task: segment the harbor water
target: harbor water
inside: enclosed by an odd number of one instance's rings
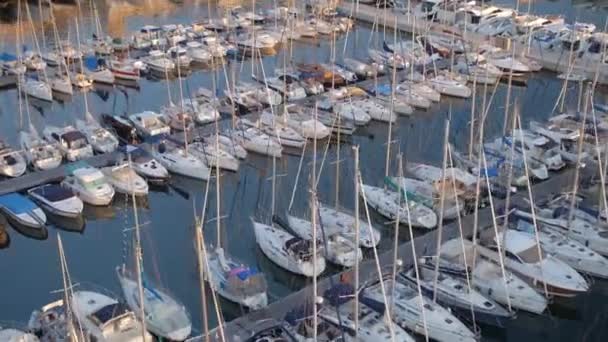
[[[353,193],[354,167],[352,146],[360,146],[360,168],[365,184],[381,186],[385,175],[388,124],[372,122],[339,146],[331,144],[321,168],[326,142],[319,142],[315,161],[311,142],[307,144],[299,181],[295,184],[300,156],[287,154],[276,160],[276,190],[273,202],[272,186],[273,160],[253,153],[241,165],[238,173],[222,172],[220,176],[220,239],[224,249],[237,258],[255,266],[265,273],[272,302],[312,282],[284,271],[265,257],[256,245],[251,218],[269,224],[273,214],[284,215],[288,210],[293,190],[295,194],[291,213],[303,217],[308,212],[312,167],[317,165],[319,199],[323,203],[353,209],[355,197]],[[132,237],[134,222],[133,208],[129,198],[118,194],[110,207],[85,207],[85,222],[57,222],[49,231],[48,239],[41,241],[28,238],[11,228],[0,218],[0,222],[10,237],[10,244],[0,251],[0,321],[27,322],[32,311],[61,296],[62,277],[57,247],[57,236],[61,235],[72,281],[98,284],[119,295],[120,287],[114,269],[130,256],[127,250]],[[249,80],[252,73],[252,60],[232,60],[215,71],[195,70],[187,74],[180,85],[179,79],[163,80],[141,79],[137,88],[122,86],[96,87],[88,93],[76,92],[70,100],[45,104],[32,102],[20,109],[17,89],[0,89],[0,139],[18,147],[17,131],[30,120],[39,131],[46,125],[67,125],[84,116],[86,96],[91,114],[130,114],[148,110],[156,110],[172,101],[177,102],[181,92],[186,96],[192,94],[200,87],[212,88],[215,77],[218,94],[222,95],[227,83],[233,78]],[[168,187],[153,188],[148,196],[138,204],[139,221],[142,225],[144,264],[147,276],[159,281],[187,306],[197,332],[202,329],[202,313],[194,241],[194,218],[200,216],[205,200],[206,182],[175,176]],[[608,341],[608,282],[595,280],[590,292],[572,299],[555,301],[547,314],[539,316],[521,312],[505,329],[483,327],[482,341]],[[450,141],[458,148],[467,150],[472,101],[444,97],[425,112],[418,110],[410,117],[401,116],[393,126],[389,175],[397,174],[397,156],[400,152],[406,161],[426,162],[441,166],[443,135],[446,119],[450,119]],[[181,2],[165,0],[95,0],[103,29],[113,36],[129,37],[130,33],[147,24],[191,23],[208,17],[207,1],[187,0]],[[524,125],[531,120],[543,121],[554,114],[554,107],[563,82],[554,74],[542,71],[532,75],[526,87],[514,86],[511,92],[511,108],[516,106],[521,113]],[[608,10],[592,1],[542,0],[531,3],[532,12],[563,15],[570,20],[592,22],[599,28],[603,28]],[[331,39],[321,38],[314,41],[294,42],[292,57],[284,47],[277,55],[264,57],[263,69],[268,74],[291,58],[296,62],[328,62],[332,55]],[[91,6],[83,3],[80,9],[75,5],[59,5],[55,12],[61,37],[75,37],[76,18],[80,18],[78,33],[87,38],[94,32]],[[366,58],[367,48],[383,38],[376,39],[368,25],[357,24],[351,33],[338,36],[335,42],[336,60],[344,55]],[[486,137],[491,138],[502,135],[507,85],[500,83],[489,110],[485,131]],[[0,52],[15,53],[16,12],[8,8],[0,17]],[[205,239],[210,244],[217,242],[215,178],[210,185],[205,214]],[[380,249],[386,250],[392,247],[392,230],[379,215],[372,213],[373,224],[383,232]],[[489,102],[493,87],[477,86],[475,104],[478,112],[484,99]],[[243,314],[237,305],[221,300],[224,318],[228,320]],[[576,84],[568,85],[566,109],[576,110],[578,92]],[[22,23],[25,44],[31,44],[31,29],[27,20]],[[608,92],[600,88],[594,97],[597,102],[608,103]],[[274,1],[256,1],[258,9],[272,9]],[[212,14],[221,13],[224,4],[211,3]],[[31,5],[35,26],[40,15],[38,7]],[[497,0],[498,4],[515,7],[514,0]],[[527,8],[529,3],[521,1],[519,10]],[[399,39],[410,39],[409,35],[400,35]],[[53,35],[48,27],[47,40]]]

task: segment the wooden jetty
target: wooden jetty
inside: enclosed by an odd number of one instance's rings
[[[267,322],[275,321],[282,322],[287,313],[295,308],[311,303],[312,298],[314,298],[312,284],[279,300],[270,304],[266,308],[249,313],[223,325],[225,341],[245,341],[260,330],[260,326]],[[552,176],[549,180],[533,185],[532,194],[538,200],[570,190],[574,179],[574,169],[570,168]],[[417,257],[432,255],[436,254],[436,247],[438,231],[437,229],[414,239],[414,243]],[[318,280],[318,294],[320,295],[333,284],[337,284],[343,279],[354,279],[353,269],[323,278]],[[378,274],[375,259],[364,260],[360,265],[360,285],[378,278]],[[408,268],[413,266],[412,243],[409,241],[399,245],[398,250],[398,257],[402,262],[402,267]],[[478,228],[480,232],[492,228],[492,214],[490,206],[479,210],[478,215]],[[460,236],[458,221],[442,226],[442,241],[446,241]],[[379,254],[379,263],[383,272],[387,272],[393,265],[394,250],[391,249]],[[475,214],[471,214],[461,218],[463,235],[468,238],[472,238]],[[512,205],[527,205],[528,194],[525,189],[521,189],[511,197]],[[582,179],[589,179],[595,175],[595,168],[589,167],[582,170]],[[221,341],[219,330],[216,328],[209,333],[208,340],[213,341]],[[187,342],[207,342],[207,336],[198,336],[191,339]],[[504,200],[494,199],[494,208],[504,208]],[[401,226],[400,236],[407,236],[408,232],[406,226]]]

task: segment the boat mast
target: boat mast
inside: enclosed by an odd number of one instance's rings
[[[385,171],[385,177],[388,177],[389,173],[390,161],[392,138],[392,117],[394,113],[394,105],[396,86],[396,74],[397,72],[396,59],[393,53],[393,62],[391,80],[390,112],[389,113],[388,123],[387,144],[386,150]],[[394,16],[394,32],[393,43],[396,49],[397,39],[397,16]],[[377,89],[375,89],[375,90],[377,94]]]
[[[394,230],[393,260],[392,272],[391,273],[390,302],[388,308],[389,316],[394,312],[395,292],[395,287],[397,268],[401,266],[402,262],[398,257],[399,236],[399,232],[400,218],[401,210],[399,209],[396,214]],[[397,156],[398,162],[398,174],[399,180],[397,186],[398,196],[397,205],[398,203],[398,208],[402,208],[403,204],[401,200],[402,200],[402,192],[406,189],[402,189],[403,177],[403,168],[402,155],[401,153]]]
[[[79,53],[79,60],[80,64],[81,74],[84,78],[84,70],[85,72],[82,56],[80,52],[81,50],[80,38],[79,33],[79,29],[78,18],[75,18],[76,31],[77,37],[77,45]],[[85,108],[85,117],[85,121],[89,121],[86,118],[87,118],[87,114],[90,114],[89,111],[87,96],[87,90],[83,88],[83,96]]]
[[[358,245],[360,237],[360,227],[359,204],[359,191],[360,193],[359,184],[360,184],[359,180],[360,176],[359,165],[359,145],[352,147],[354,154],[355,171],[354,174],[354,203],[355,207],[354,211],[355,221],[355,241]],[[354,298],[353,303],[354,331],[354,340],[358,340],[359,324],[359,303],[358,298]],[[360,259],[356,258],[356,262],[354,268],[354,287],[355,291],[358,291],[359,285],[359,260]]]
[[[25,3],[26,12],[32,31],[32,39],[33,37],[35,47],[39,57],[41,56],[41,50],[38,42],[35,28],[31,14],[30,10],[29,3]],[[42,68],[42,72],[45,81],[48,82],[48,78],[46,72],[46,68]]]
[[[135,266],[137,275],[137,279],[140,311],[142,328],[142,340],[146,342],[146,317],[144,303],[144,293],[142,276],[143,268],[143,252],[141,246],[140,228],[139,221],[137,203],[135,193],[132,191],[131,198],[133,207],[133,211],[135,227],[135,245],[134,250]],[[129,173],[129,182],[132,187],[133,181],[131,173]],[[128,158],[129,168],[131,168],[131,155],[128,153]]]
[[[206,182],[204,202],[202,212],[200,218],[195,215],[195,224],[194,228],[195,234],[195,244],[197,256],[197,265],[199,273],[199,282],[201,294],[201,299],[202,321],[204,329],[205,339],[206,342],[210,342],[209,329],[208,316],[206,292],[205,273],[208,269],[202,261],[207,257],[203,255],[203,228],[206,209],[208,197],[210,182]],[[212,286],[210,286],[211,290]]]
[[[73,337],[73,342],[84,341],[84,335],[82,329],[82,325],[78,323],[80,335],[76,335],[76,330],[74,327],[74,321],[72,315],[73,311],[71,305],[71,301],[73,294],[73,290],[72,285],[67,266],[67,262],[64,251],[61,236],[57,232],[57,239],[62,275],[63,286],[64,302],[64,306],[66,313],[67,332],[68,336]]]
[[[572,222],[574,218],[574,210],[578,189],[580,173],[581,163],[581,156],[583,151],[583,147],[585,135],[585,129],[587,117],[588,108],[591,96],[593,89],[587,89],[584,106],[583,112],[583,116],[582,120],[579,134],[579,138],[577,150],[577,160],[575,166],[575,172],[573,182],[573,186],[569,211],[568,220],[568,231],[567,236],[570,237],[571,233],[571,228]]]
[[[437,301],[437,286],[439,275],[439,263],[441,252],[442,239],[443,227],[444,209],[445,201],[445,191],[446,175],[448,152],[449,137],[450,123],[450,119],[447,119],[445,123],[442,170],[441,177],[442,175],[441,182],[440,192],[441,190],[440,199],[440,204],[438,222],[438,226],[436,248],[436,258],[434,278],[433,291],[433,302],[436,303]]]

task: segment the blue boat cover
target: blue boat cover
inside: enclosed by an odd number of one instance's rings
[[[58,184],[47,184],[36,188],[31,191],[43,197],[52,202],[55,202],[63,200],[74,197],[74,195],[72,191]]]
[[[130,311],[128,307],[124,304],[119,302],[117,303],[111,304],[104,307],[93,313],[91,316],[98,320],[102,324],[104,324],[116,317],[118,317]]]
[[[91,56],[83,58],[83,61],[86,68],[90,70],[96,70],[98,66],[103,65],[104,63],[103,59],[99,59],[95,56]]]
[[[12,61],[16,61],[17,59],[18,58],[14,55],[7,53],[3,53],[1,54],[0,55],[0,61],[6,61],[4,62]]]
[[[10,194],[0,195],[0,207],[1,207],[15,214],[20,214],[30,212],[38,208],[35,203],[26,197],[20,194],[16,193],[8,193]]]

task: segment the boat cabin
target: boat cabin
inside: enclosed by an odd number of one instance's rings
[[[62,144],[66,148],[72,150],[80,149],[86,147],[88,144],[86,137],[79,131],[73,130],[75,131],[69,131],[60,135],[57,133],[52,133],[51,136]]]
[[[315,257],[312,254],[312,242],[310,241],[295,237],[290,239],[285,242],[284,248],[289,254],[294,256],[297,259],[305,262],[310,261]],[[318,253],[321,249],[320,245],[317,249]]]
[[[79,184],[83,189],[93,190],[107,183],[104,176],[99,170],[89,167],[77,169],[72,172],[73,177],[67,181]]]

